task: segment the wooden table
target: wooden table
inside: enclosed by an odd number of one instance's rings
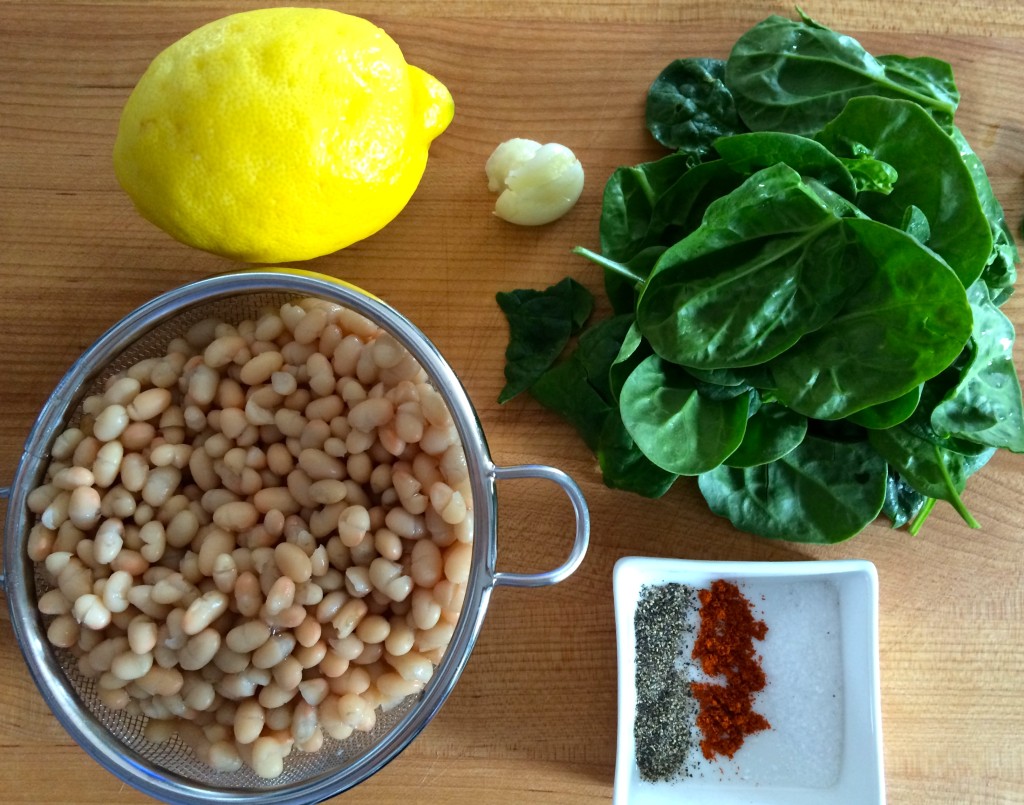
[[[942,504],[916,539],[879,523],[851,542],[824,549],[752,538],[709,514],[692,482],[680,482],[666,498],[650,502],[605,488],[586,449],[568,426],[525,397],[499,407],[506,329],[493,295],[518,287],[544,287],[570,274],[599,292],[599,274],[569,250],[576,244],[596,246],[601,187],[612,169],[661,154],[642,128],[644,91],[662,66],[679,56],[724,56],[737,36],[768,13],[792,14],[791,3],[627,0],[390,2],[351,1],[344,9],[378,21],[402,44],[409,60],[440,76],[456,97],[456,121],[435,145],[422,187],[399,219],[370,240],[307,265],[360,284],[388,300],[421,326],[459,373],[475,403],[497,463],[544,462],[564,468],[582,484],[594,518],[591,549],[581,569],[565,583],[542,590],[498,589],[468,667],[441,713],[395,762],[338,801],[357,803],[590,803],[610,800],[615,759],[616,683],[611,580],[612,563],[626,555],[756,560],[862,557],[876,563],[881,581],[881,662],[887,787],[891,803],[1024,803],[1024,550],[1024,461],[1001,454],[969,486],[966,501],[984,527],[973,532]],[[165,45],[208,20],[248,7],[248,3],[172,0],[47,3],[4,0],[0,4],[0,320],[4,381],[0,387],[0,483],[10,477],[37,411],[72,360],[114,321],[152,296],[190,280],[235,268],[230,262],[181,246],[139,217],[113,177],[111,151],[121,105],[149,60]],[[871,51],[935,55],[952,61],[964,97],[958,122],[981,155],[1017,234],[1024,211],[1024,108],[1019,97],[1024,66],[1024,6],[1017,0],[906,2],[821,0],[806,10],[824,23],[858,37]],[[0,619],[0,797],[3,802],[134,803],[148,800],[95,765],[62,731],[30,681],[4,609]],[[493,217],[482,166],[495,144],[516,135],[573,147],[587,170],[587,186],[579,205],[559,223],[538,229],[514,228]],[[502,484],[499,567],[525,571],[552,568],[568,551],[571,513],[560,492],[543,484]],[[1024,325],[1024,301],[1019,294],[1004,307],[1019,329]]]

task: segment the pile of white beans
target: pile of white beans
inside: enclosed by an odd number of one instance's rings
[[[140,361],[106,382],[103,392],[85,399],[81,421],[56,438],[44,483],[31,492],[27,503],[36,516],[27,549],[52,586],[38,598],[52,644],[74,653],[80,673],[93,679],[103,705],[146,717],[145,737],[159,743],[176,733],[204,763],[221,772],[249,767],[262,778],[278,778],[291,751],[316,752],[328,736],[339,740],[374,727],[377,715],[424,688],[451,639],[463,602],[471,564],[472,504],[465,455],[449,410],[419,364],[394,338],[351,309],[304,298],[235,325],[205,319],[169,343],[165,355]]]

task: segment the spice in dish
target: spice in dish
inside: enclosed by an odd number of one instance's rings
[[[677,583],[644,586],[641,590],[634,621],[636,640],[636,680],[637,700],[634,734],[637,761],[641,779],[652,782],[690,776],[693,770],[687,765],[698,740],[693,728],[697,714],[697,703],[691,691],[689,676],[678,661],[686,657],[684,645],[692,641],[696,628],[696,589]]]
[[[700,707],[696,722],[703,735],[700,745],[705,759],[713,761],[718,754],[731,758],[742,745],[746,736],[770,728],[767,718],[753,710],[754,695],[766,686],[766,677],[755,650],[754,640],[763,640],[767,631],[766,622],[755,618],[749,601],[734,583],[720,579],[713,582],[710,589],[700,589],[700,627],[692,652],[693,658],[699,660],[702,671],[709,677],[725,676],[725,684],[710,682],[693,682],[690,689]]]

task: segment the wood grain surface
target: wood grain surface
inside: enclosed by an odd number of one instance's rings
[[[741,534],[708,512],[692,482],[681,482],[661,501],[644,500],[603,487],[591,456],[569,427],[526,397],[498,407],[507,332],[494,293],[519,287],[544,287],[570,274],[598,293],[601,277],[569,249],[576,244],[596,246],[601,189],[612,168],[661,155],[641,125],[645,90],[663,65],[680,56],[724,56],[737,36],[769,13],[792,14],[790,3],[630,0],[353,2],[326,4],[372,18],[399,40],[409,60],[443,79],[457,100],[456,121],[435,144],[422,186],[404,212],[379,235],[306,266],[350,280],[386,299],[416,322],[454,365],[476,406],[496,463],[544,462],[567,470],[582,486],[593,514],[592,547],[581,569],[565,583],[541,590],[498,589],[466,671],[439,715],[395,762],[337,801],[348,803],[588,803],[610,801],[615,760],[616,684],[611,569],[625,555],[754,560],[865,558],[877,564],[881,586],[881,662],[887,790],[891,803],[1024,803],[1024,539],[1024,460],[1002,454],[971,481],[965,500],[984,528],[970,531],[948,506],[940,505],[916,539],[878,523],[850,542],[827,548],[768,541]],[[0,13],[0,486],[10,479],[37,411],[74,358],[118,318],[163,290],[237,266],[175,242],[140,217],[115,181],[110,157],[120,109],[145,65],[163,47],[200,24],[251,4],[181,0],[58,3],[1,1]],[[1017,235],[1024,210],[1024,104],[1024,6],[1017,0],[945,0],[893,3],[880,0],[819,0],[804,8],[818,20],[858,37],[871,51],[937,56],[952,61],[963,96],[959,123],[983,159]],[[96,766],[63,732],[31,682],[4,608],[0,616],[0,799],[5,803],[139,803],[149,800]],[[573,147],[588,175],[579,206],[556,224],[536,229],[514,228],[493,217],[482,166],[496,144],[516,135]],[[500,485],[499,570],[535,571],[557,565],[569,550],[570,507],[557,490],[534,482],[507,482]],[[1024,298],[1018,294],[1004,308],[1019,330],[1024,326]]]

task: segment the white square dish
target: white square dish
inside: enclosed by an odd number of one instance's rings
[[[618,664],[618,729],[614,805],[659,805],[671,803],[700,803],[720,805],[879,805],[885,803],[878,647],[878,582],[875,566],[861,560],[781,562],[725,562],[626,557],[616,562],[613,578]],[[736,584],[769,629],[756,647],[768,684],[755,696],[755,709],[769,720],[772,728],[748,736],[733,758],[704,759],[697,748],[688,776],[654,782],[642,779],[636,756],[635,728],[637,707],[635,615],[643,587],[676,583],[701,590],[720,578]]]

